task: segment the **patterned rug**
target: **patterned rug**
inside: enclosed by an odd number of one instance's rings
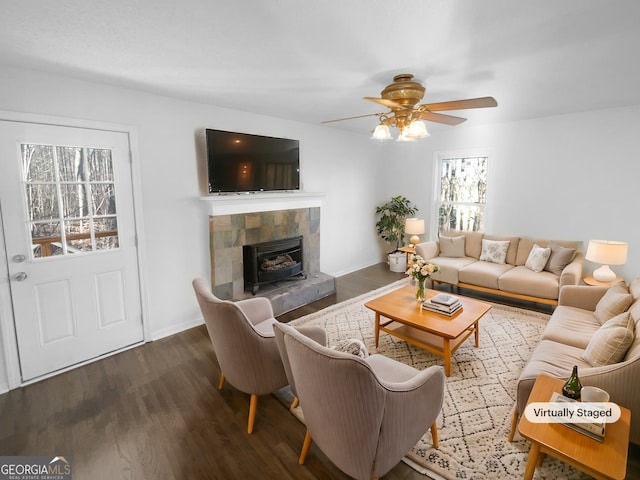
[[[430,432],[426,434],[405,457],[404,462],[429,477],[457,480],[470,479],[523,478],[530,444],[517,434],[514,442],[509,442],[508,437],[515,398],[515,383],[522,368],[539,339],[550,315],[493,303],[493,308],[480,320],[480,347],[475,349],[473,338],[469,339],[453,354],[451,376],[446,378],[443,408],[438,419],[439,449],[433,449]],[[432,365],[443,365],[443,359],[383,332],[376,351],[374,335],[374,313],[362,305],[370,299],[407,284],[410,280],[402,280],[377,290],[292,321],[292,325],[317,325],[326,329],[329,346],[349,338],[362,339],[370,353],[379,353],[413,366],[421,370]],[[568,465],[548,457],[536,471],[534,479],[575,479],[590,478]],[[298,407],[291,412],[304,422],[303,411]]]

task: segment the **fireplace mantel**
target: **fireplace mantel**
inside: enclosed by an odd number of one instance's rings
[[[314,192],[258,192],[254,193],[231,194],[211,195],[200,198],[208,204],[208,212],[210,216],[238,214],[257,212],[285,210],[303,208],[321,207],[322,199],[327,194]]]

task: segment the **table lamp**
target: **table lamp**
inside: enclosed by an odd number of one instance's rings
[[[609,265],[620,265],[625,264],[627,259],[628,243],[616,241],[596,240],[590,240],[585,258],[590,261],[602,264],[602,266],[593,272],[594,279],[601,282],[613,282],[616,278],[616,274],[610,269]]]
[[[410,243],[415,247],[416,244],[420,243],[420,235],[425,233],[425,223],[424,219],[412,218],[407,218],[405,222],[405,232],[407,235],[411,235],[410,239]]]

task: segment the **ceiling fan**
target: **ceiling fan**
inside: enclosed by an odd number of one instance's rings
[[[402,73],[394,76],[393,81],[381,91],[381,98],[375,97],[362,97],[365,99],[387,107],[390,111],[331,120],[320,122],[329,123],[373,116],[379,117],[380,124],[374,129],[372,138],[381,139],[392,138],[388,127],[395,127],[401,132],[397,140],[412,140],[429,136],[423,120],[450,125],[457,125],[465,121],[465,118],[434,112],[475,108],[496,107],[498,102],[492,97],[488,97],[433,103],[418,104],[422,99],[426,90],[423,85],[413,80],[414,75]]]

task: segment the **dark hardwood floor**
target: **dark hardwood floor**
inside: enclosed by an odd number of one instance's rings
[[[260,397],[254,434],[246,434],[249,398],[227,383],[221,391],[217,389],[220,373],[205,327],[201,326],[124,352],[0,396],[0,455],[62,455],[72,458],[74,479],[243,479],[261,478],[276,479],[347,479],[314,444],[303,467],[297,461],[305,429],[273,394]],[[290,320],[403,278],[404,274],[390,272],[386,264],[380,264],[336,279],[338,293],[280,317],[281,322]],[[391,480],[426,478],[400,462],[384,479]],[[633,447],[629,469],[627,478],[640,478],[640,448]]]

